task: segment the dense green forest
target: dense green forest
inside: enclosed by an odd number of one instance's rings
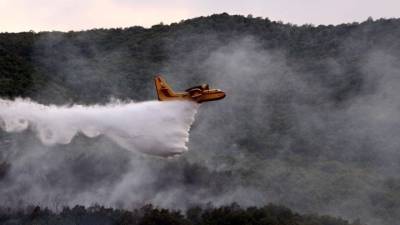
[[[150,166],[145,167],[154,178],[133,190],[144,199],[136,198],[135,204],[149,201],[167,207],[186,207],[197,204],[225,205],[235,201],[244,206],[261,206],[270,202],[286,206],[301,213],[322,213],[370,224],[396,225],[400,218],[400,151],[399,127],[400,91],[400,19],[368,19],[364,22],[335,25],[294,25],[251,16],[229,15],[225,13],[186,20],[168,25],[159,24],[149,28],[135,27],[112,29],[98,29],[76,32],[29,32],[0,34],[0,97],[9,98],[25,97],[44,104],[95,104],[109,102],[111,98],[139,101],[156,99],[152,80],[155,74],[162,73],[176,90],[182,90],[202,82],[226,91],[227,98],[219,102],[202,105],[192,128],[188,153],[172,162],[158,159],[144,159]],[[126,169],[126,153],[120,150],[107,154],[103,148],[117,148],[102,139],[88,140],[78,136],[72,146],[62,146],[58,153],[63,155],[62,167],[73,174],[79,171],[79,177],[67,180],[85,191]],[[284,209],[267,206],[259,208],[220,208],[202,211],[194,217],[173,211],[151,209],[151,216],[169,217],[165,224],[223,224],[217,217],[226,218],[228,224],[348,224],[340,219],[300,216]],[[24,140],[32,139],[28,133],[12,134],[0,133],[0,189],[7,190],[6,194],[15,193],[6,185],[19,182],[12,180],[12,151],[24,152],[32,146],[22,144]],[[63,176],[56,170],[42,175],[52,182],[50,186],[61,189],[66,183],[53,181]],[[107,211],[107,221],[115,222],[124,217],[125,211],[102,209]],[[41,215],[57,221],[70,215],[41,211]],[[136,220],[135,214],[128,217],[141,224],[159,224],[155,218]],[[89,165],[103,165],[113,171],[91,170]],[[162,192],[170,198],[164,201],[153,196]],[[81,216],[89,220],[97,209]],[[75,195],[75,189],[70,188],[67,196]],[[28,214],[19,214],[29,224]],[[280,213],[288,214],[282,221]],[[16,218],[11,214],[2,218]],[[235,222],[236,215],[243,218]]]
[[[227,43],[247,37],[254,37],[258,43],[257,47],[271,51],[276,50],[283,51],[290,63],[295,65],[298,71],[310,73],[320,82],[324,82],[332,87],[331,97],[339,101],[356,92],[361,84],[361,77],[355,66],[362,60],[361,56],[373,48],[380,48],[396,54],[400,47],[397,40],[399,33],[399,19],[368,20],[362,23],[342,24],[337,26],[327,25],[316,26],[310,25],[300,26],[271,21],[267,19],[220,14],[207,17],[201,17],[167,25],[158,24],[148,29],[140,27],[133,27],[122,29],[99,29],[77,32],[40,32],[4,33],[0,34],[1,78],[1,96],[10,98],[24,96],[41,102],[62,103],[66,101],[96,103],[109,100],[110,96],[126,99],[147,100],[152,96],[148,89],[154,75],[159,72],[185,72],[187,82],[196,83],[188,79],[205,80],[204,68],[197,65],[187,65],[183,68],[172,68],[168,65],[197,53],[198,60],[206,58],[215,49],[220,48],[223,43]],[[345,69],[346,79],[334,77],[332,81],[327,81],[330,72],[323,63],[323,59],[340,57],[346,52],[346,57],[338,62]],[[66,80],[70,74],[75,74],[75,80]],[[342,45],[346,42],[350,42],[350,46]],[[167,76],[177,76],[172,73]],[[41,93],[46,89],[46,94]]]

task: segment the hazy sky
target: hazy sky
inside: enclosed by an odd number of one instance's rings
[[[375,19],[383,17],[387,18],[400,17],[400,0],[301,0],[190,0],[186,1],[180,0],[170,0],[166,1],[158,0],[0,0],[0,32],[59,30],[63,31],[88,29],[95,28],[126,27],[137,25],[147,27],[162,22],[167,24],[185,19],[225,12],[232,14],[252,15],[298,24],[310,23],[315,24],[336,24],[345,22],[362,21],[371,16]]]

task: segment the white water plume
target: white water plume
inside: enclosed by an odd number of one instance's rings
[[[95,137],[101,135],[106,136],[125,149],[153,155],[166,156],[178,155],[186,151],[190,127],[194,120],[194,116],[197,110],[198,104],[185,101],[162,102],[154,101],[150,101],[138,103],[130,102],[126,103],[116,102],[110,103],[106,105],[94,105],[90,106],[78,105],[66,106],[44,105],[25,99],[17,99],[13,101],[0,99],[0,127],[7,132],[19,132],[29,129],[33,130],[44,145],[68,144],[79,132],[89,137]]]

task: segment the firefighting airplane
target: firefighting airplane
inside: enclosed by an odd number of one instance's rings
[[[159,101],[182,100],[194,101],[198,103],[223,99],[226,93],[218,89],[209,89],[209,84],[204,84],[187,89],[185,92],[174,92],[172,89],[160,75],[155,76],[155,84]]]

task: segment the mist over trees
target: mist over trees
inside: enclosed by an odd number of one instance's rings
[[[28,97],[42,102],[61,103],[70,100],[74,102],[91,102],[108,101],[110,96],[140,100],[152,98],[152,90],[146,89],[151,86],[154,73],[163,71],[171,59],[188,57],[199,48],[203,48],[206,54],[226,43],[248,36],[255,37],[262,48],[268,50],[283,50],[286,57],[303,72],[311,73],[321,80],[328,77],[326,65],[320,63],[325,59],[340,57],[343,50],[352,52],[339,60],[347,75],[346,80],[333,80],[326,84],[336,88],[332,95],[334,99],[340,101],[358,90],[357,86],[361,85],[360,75],[354,67],[362,60],[361,56],[372,48],[382,48],[396,54],[399,47],[397,40],[399,19],[381,19],[376,21],[368,20],[362,23],[343,24],[335,26],[329,25],[304,25],[300,26],[271,21],[267,19],[220,14],[207,17],[201,17],[167,25],[155,25],[151,28],[133,27],[122,29],[97,29],[79,32],[42,32],[2,33],[0,37],[1,73],[1,96],[12,98],[18,96]],[[194,69],[185,75],[188,77],[201,77],[203,71]],[[79,72],[75,81],[66,81],[67,76],[73,72]],[[44,89],[55,94],[50,98],[46,95],[39,95]],[[74,71],[73,66],[85,66],[87,71]],[[177,47],[179,56],[171,54]],[[80,55],[83,60],[69,57]],[[354,42],[347,46],[342,44],[350,41]],[[77,83],[81,83],[86,88],[81,88]],[[208,55],[200,55],[203,59]]]
[[[155,99],[153,76],[161,72],[175,89],[180,90],[203,82],[227,91],[227,98],[219,102],[202,105],[191,133],[190,150],[184,157],[166,162],[156,159],[146,159],[154,179],[146,183],[146,198],[135,200],[152,202],[167,208],[182,208],[210,203],[220,206],[236,202],[244,206],[262,206],[270,202],[284,205],[302,213],[323,213],[371,224],[397,224],[400,218],[399,138],[400,80],[400,19],[369,19],[364,22],[338,25],[293,25],[262,18],[227,15],[226,13],[182,21],[168,25],[159,24],[147,29],[140,27],[117,29],[97,29],[78,32],[0,33],[0,97],[5,98],[28,97],[43,104],[104,103],[113,98],[139,101]],[[78,137],[72,146],[62,146],[60,151],[68,160],[63,161],[65,170],[80,171],[82,180],[73,182],[84,189],[90,187],[87,177],[97,177],[91,182],[99,182],[115,175],[119,171],[126,171],[126,153],[111,144],[95,144],[93,140]],[[22,142],[33,137],[27,132],[13,135],[1,132],[0,138],[0,189],[9,184],[13,167],[11,150],[25,151],[31,147]],[[204,215],[224,214],[224,207],[203,212],[201,221],[169,211],[160,211],[180,221],[173,224],[221,224],[220,222],[204,220]],[[226,216],[236,216],[236,212],[257,217],[266,208],[232,209],[228,207]],[[348,224],[344,221],[325,222],[319,217],[304,221],[299,217],[294,224]],[[82,165],[102,163],[109,168],[121,162],[112,174],[108,171],[93,171]],[[117,149],[112,159],[110,152],[100,156],[96,150],[104,148]],[[176,198],[152,199],[154,193],[170,194]],[[52,180],[63,176],[60,172],[51,171],[45,176]],[[124,212],[110,209],[114,215]]]

